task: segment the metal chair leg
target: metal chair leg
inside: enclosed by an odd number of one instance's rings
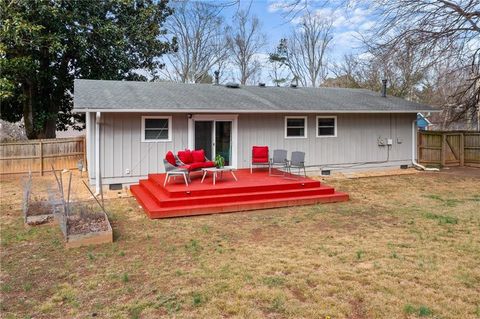
[[[166,173],[164,184],[163,186],[165,187],[169,178],[169,173]]]
[[[187,187],[189,185],[187,179],[186,175],[187,174],[183,173],[184,180],[186,184]]]

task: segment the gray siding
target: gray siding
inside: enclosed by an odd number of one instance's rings
[[[313,166],[310,171],[318,171],[319,166],[344,164],[344,168],[359,167],[358,163],[368,163],[368,167],[395,166],[411,162],[412,135],[411,130],[412,121],[416,118],[416,114],[337,114],[337,137],[316,137],[316,115],[308,115],[308,138],[285,139],[284,132],[285,114],[240,114],[238,118],[238,168],[249,167],[251,149],[252,145],[268,145],[270,149],[281,148],[290,151],[298,150],[306,152],[306,165]],[[101,130],[101,149],[100,156],[101,170],[104,183],[132,183],[150,173],[163,172],[163,158],[168,150],[176,151],[187,148],[188,144],[188,114],[172,114],[172,142],[141,142],[141,113],[102,113]],[[92,184],[95,176],[94,167],[95,115],[91,112],[87,147],[89,166],[89,173]],[[393,142],[387,164],[387,147],[381,147],[376,144],[379,136],[383,138],[392,138]],[[148,114],[152,115],[171,115],[169,114]],[[397,143],[397,139],[401,139],[403,143]]]
[[[411,157],[411,125],[416,116],[411,114],[337,114],[337,137],[316,137],[316,115],[308,115],[307,119],[308,131],[307,138],[298,138],[286,139],[284,131],[285,114],[259,116],[253,115],[239,115],[239,166],[248,167],[252,145],[267,145],[272,149],[285,149],[289,151],[297,150],[306,152],[306,165],[351,164],[358,163],[387,161],[387,146],[378,146],[377,137],[393,138],[393,144],[390,150],[389,161],[409,161]],[[403,139],[402,143],[397,143],[397,138]]]

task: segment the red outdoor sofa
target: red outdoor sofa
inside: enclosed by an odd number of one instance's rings
[[[199,171],[203,168],[207,168],[216,166],[214,162],[209,160],[205,157],[205,153],[203,149],[192,151],[187,149],[182,151],[178,151],[177,155],[174,155],[171,151],[167,152],[164,162],[166,175],[164,185],[165,186],[171,176],[183,176],[183,177],[187,186],[190,181],[190,172]]]

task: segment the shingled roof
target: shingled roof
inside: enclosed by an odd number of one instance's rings
[[[211,112],[234,113],[271,113],[275,112],[316,113],[339,112],[362,113],[401,113],[431,112],[436,110],[430,106],[416,103],[399,98],[388,96],[383,98],[378,92],[362,89],[328,88],[306,88],[243,86],[239,88],[229,88],[221,85],[199,84],[189,84],[165,82],[108,81],[100,80],[75,80],[74,87],[74,111],[79,112],[97,111],[106,112]]]

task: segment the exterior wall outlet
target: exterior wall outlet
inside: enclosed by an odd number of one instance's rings
[[[393,140],[390,138],[388,138],[387,141],[387,145],[391,145],[390,146],[393,144]]]
[[[125,174],[128,175],[130,174],[130,170],[128,167],[125,171]]]
[[[403,142],[403,138],[397,137],[397,144],[402,144]]]

